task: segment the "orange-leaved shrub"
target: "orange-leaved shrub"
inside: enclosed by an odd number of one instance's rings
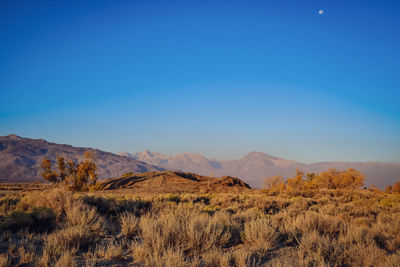
[[[365,175],[356,169],[350,168],[346,170],[340,171],[336,169],[330,169],[327,171],[319,173],[321,174],[309,173],[305,174],[305,173],[297,169],[295,176],[287,179],[285,183],[280,175],[266,178],[264,181],[264,187],[270,192],[277,192],[285,190],[290,192],[293,191],[303,190],[303,191],[319,189],[358,189],[364,186]],[[398,186],[400,193],[400,182]],[[394,191],[394,185],[392,190],[390,191]]]
[[[74,191],[87,191],[91,188],[95,187],[98,177],[96,173],[97,167],[90,152],[86,151],[84,156],[85,160],[76,164],[71,158],[66,164],[64,157],[57,157],[57,163],[58,171],[52,170],[51,162],[49,159],[43,158],[41,166],[43,170],[42,177],[48,181],[52,183],[64,183],[68,184],[70,189]]]

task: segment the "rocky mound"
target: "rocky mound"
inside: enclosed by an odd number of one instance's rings
[[[137,192],[162,193],[206,193],[208,192],[223,193],[237,192],[250,189],[250,186],[240,179],[235,177],[225,176],[218,178],[207,177],[191,173],[186,173],[170,171],[163,171],[159,172],[152,172],[140,173],[125,177],[112,178],[102,181],[101,186],[102,190],[121,189],[131,189]]]

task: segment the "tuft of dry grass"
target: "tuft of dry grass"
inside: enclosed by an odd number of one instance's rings
[[[21,264],[28,264],[33,262],[36,256],[34,251],[32,250],[28,250],[23,247],[21,247],[18,249],[19,261]]]
[[[60,256],[66,250],[76,250],[87,247],[88,245],[93,244],[97,237],[95,233],[90,233],[87,228],[76,226],[75,227],[71,227],[60,230],[47,236],[47,238],[45,241],[44,249],[45,253],[51,257],[49,258],[54,258]]]
[[[65,215],[65,211],[68,207],[73,206],[75,201],[73,193],[67,191],[60,187],[59,188],[55,188],[42,192],[33,192],[24,196],[17,205],[23,210],[27,210],[31,209],[35,207],[47,207],[51,209],[55,213],[57,217],[57,221],[61,221],[64,215]]]
[[[181,250],[167,249],[161,254],[156,253],[151,257],[146,257],[143,262],[143,266],[150,267],[186,267],[187,265],[184,258],[183,254]]]
[[[108,242],[108,243],[96,246],[95,255],[101,258],[108,260],[119,260],[124,258],[123,255],[124,251],[123,246],[121,243],[116,243]]]
[[[73,253],[69,251],[64,251],[62,255],[60,257],[55,264],[55,267],[68,267],[75,266],[75,261]]]
[[[48,253],[47,250],[43,250],[43,252],[42,256],[39,257],[36,262],[37,262],[37,266],[50,267],[51,265],[51,257]]]
[[[104,231],[106,226],[106,222],[103,217],[102,217],[97,213],[96,209],[85,204],[81,200],[76,200],[72,206],[67,206],[65,211],[67,224],[70,227],[79,227],[86,230],[90,232],[94,232],[100,235]]]
[[[250,244],[253,248],[262,250],[267,251],[272,249],[276,247],[279,239],[279,235],[277,231],[271,224],[270,220],[265,217],[250,221],[246,223],[244,228],[243,237],[244,241]]]
[[[0,267],[6,267],[11,266],[10,263],[9,258],[7,254],[0,254]]]
[[[139,231],[139,227],[140,219],[133,214],[131,213],[126,212],[120,216],[121,231],[125,236],[129,238],[133,238],[137,235]]]

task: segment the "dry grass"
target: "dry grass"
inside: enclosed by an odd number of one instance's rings
[[[103,266],[112,265],[157,266],[314,266],[397,266],[400,261],[400,195],[360,190],[321,190],[313,193],[295,192],[268,195],[259,190],[248,193],[204,194],[132,195],[131,191],[113,191],[89,193],[71,193],[59,188],[41,192],[36,191],[26,192],[0,197],[0,266]],[[39,227],[44,224],[52,227]]]
[[[33,262],[34,260],[35,252],[32,250],[28,250],[23,247],[19,247],[18,251],[19,257],[19,262],[23,264],[28,264]]]
[[[0,254],[0,267],[6,267],[10,266],[9,258],[7,254]]]
[[[55,267],[68,267],[75,266],[75,261],[73,253],[72,253],[69,251],[64,251],[60,258],[57,261],[55,265]]]
[[[266,251],[270,250],[276,247],[278,243],[279,234],[275,228],[271,224],[270,220],[264,217],[259,219],[248,221],[250,222],[245,223],[243,235],[244,235],[244,241],[250,244],[254,249],[260,249]]]
[[[123,258],[124,250],[123,245],[120,243],[116,243],[108,242],[108,243],[97,246],[97,247],[94,254],[100,258],[108,260],[118,260]]]
[[[126,212],[120,216],[121,230],[122,234],[129,238],[133,238],[138,234],[139,230],[139,228],[140,218],[136,217],[134,214]]]

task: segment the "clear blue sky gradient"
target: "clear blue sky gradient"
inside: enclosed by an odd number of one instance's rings
[[[257,1],[26,1],[2,0],[0,6],[0,135],[12,134],[81,146],[90,146],[113,152],[151,150],[169,154],[190,151],[221,159],[238,158],[253,150],[304,162],[340,160],[345,161],[400,161],[400,1],[359,1],[349,0],[289,1],[283,0]],[[326,11],[322,16],[317,13],[319,9]]]

